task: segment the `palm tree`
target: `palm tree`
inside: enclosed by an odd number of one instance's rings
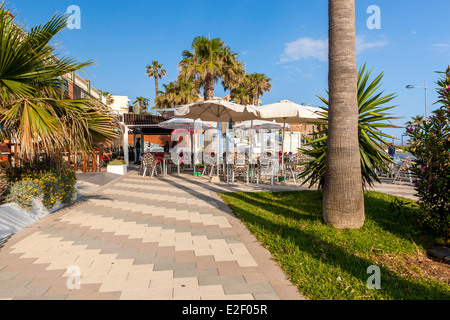
[[[209,100],[213,98],[214,94],[214,83],[221,77],[227,84],[232,81],[241,77],[245,74],[243,63],[238,61],[237,56],[220,38],[211,39],[201,36],[197,36],[192,43],[192,52],[187,50],[183,51],[182,55],[182,59],[179,65],[180,72],[179,79],[195,82],[199,87],[203,87],[204,91],[204,99]]]
[[[414,117],[413,116],[411,120],[406,122],[405,124],[407,127],[410,126],[417,126],[421,124],[424,120],[424,116],[422,115],[418,115]]]
[[[1,48],[0,71],[0,125],[2,129],[0,138],[16,138],[21,144],[21,154],[30,159],[35,157],[40,149],[52,154],[66,148],[73,151],[91,151],[97,148],[101,142],[109,141],[116,137],[114,120],[109,116],[107,110],[101,107],[98,101],[90,99],[66,100],[61,94],[64,90],[62,78],[66,75],[89,66],[92,62],[85,62],[79,63],[70,58],[56,58],[54,47],[49,44],[54,37],[67,26],[67,15],[54,15],[49,22],[26,31],[18,24],[13,23],[9,14],[2,3],[0,9],[0,38]]]
[[[172,108],[178,105],[189,104],[198,101],[200,91],[196,85],[192,82],[187,81],[180,78],[177,82],[171,82],[167,85],[163,85],[166,91],[160,93],[160,94],[155,100],[155,107],[152,109],[159,109]]]
[[[393,106],[386,107],[385,104],[396,98],[393,94],[382,96],[383,92],[376,92],[380,87],[380,83],[383,77],[383,72],[372,81],[368,82],[371,72],[366,70],[365,64],[358,72],[358,108],[359,112],[358,125],[358,135],[360,147],[361,173],[363,188],[374,185],[374,181],[381,183],[376,171],[390,172],[389,163],[394,163],[386,152],[383,151],[382,144],[389,143],[385,140],[394,138],[382,132],[380,128],[395,128],[399,127],[387,122],[393,119],[398,119],[384,112],[395,107]],[[312,149],[300,149],[300,151],[308,156],[311,160],[306,161],[307,167],[299,176],[305,179],[303,184],[309,183],[310,188],[318,183],[318,189],[323,189],[325,180],[326,166],[326,153],[328,129],[325,124],[315,133],[316,139],[312,140],[306,136],[307,145],[312,147]],[[325,98],[319,97],[326,106],[321,108],[324,110],[322,114],[326,120],[328,117],[328,109],[329,101]]]
[[[162,109],[173,108],[176,104],[177,106],[176,100],[177,102],[176,93],[176,82],[169,82],[169,84],[163,84],[164,90],[165,91],[160,91],[158,96],[157,97],[154,101],[155,107],[152,109]]]
[[[258,106],[259,106],[260,96],[261,96],[265,93],[263,92],[269,92],[272,88],[272,84],[271,86],[270,82],[273,81],[264,74],[258,73],[253,73],[248,75],[249,83],[253,97],[253,105]]]
[[[355,29],[355,0],[329,0],[329,94],[328,127],[326,167],[323,198],[323,212],[325,222],[339,228],[360,228],[364,223],[365,218],[364,207],[364,194],[362,185],[360,156],[358,136],[358,100],[356,54]]]
[[[176,87],[175,88],[177,97],[175,102],[176,102],[175,106],[178,105],[188,104],[190,103],[197,102],[199,99],[200,90],[195,84],[195,83],[187,81],[183,79],[179,79],[176,83]]]
[[[147,66],[147,72],[146,70],[147,75],[151,78],[155,78],[155,97],[158,97],[159,89],[159,79],[166,76],[166,70],[162,68],[164,66],[157,61],[152,61],[152,64]]]
[[[231,99],[240,104],[245,105],[259,105],[259,98],[265,91],[269,91],[272,87],[270,83],[271,79],[267,78],[264,74],[252,73],[254,74],[245,74],[245,76],[235,79],[234,82],[230,82],[222,81],[222,84],[225,90],[229,90],[230,92]]]
[[[149,101],[148,99],[141,96],[142,97],[137,97],[135,101],[133,103],[133,113],[138,114],[143,114],[147,113],[147,109],[149,105]]]
[[[106,106],[108,106],[108,107],[112,104],[114,103],[114,99],[113,95],[108,92],[102,92],[102,96],[105,97],[106,101]]]
[[[230,90],[230,95],[232,100],[236,103],[243,105],[252,105],[253,103],[253,95],[251,91],[247,87],[243,86],[232,90]]]

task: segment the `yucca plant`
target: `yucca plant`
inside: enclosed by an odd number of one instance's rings
[[[68,149],[74,151],[92,151],[96,149],[99,143],[111,140],[116,136],[114,121],[108,114],[106,109],[100,107],[98,101],[87,99],[72,100],[66,99],[63,95],[62,77],[75,71],[79,71],[90,65],[90,61],[80,63],[71,58],[57,56],[54,47],[51,42],[57,34],[64,30],[67,24],[67,14],[56,14],[46,23],[33,28],[27,32],[20,24],[14,23],[10,13],[6,10],[4,4],[0,4],[0,139],[9,138],[16,138],[21,145],[21,155],[33,158],[40,150],[49,153],[55,153],[63,149]]]
[[[380,182],[378,171],[390,172],[389,163],[394,163],[383,149],[381,144],[389,144],[385,139],[394,139],[389,135],[384,133],[379,129],[398,127],[389,122],[391,119],[398,119],[385,112],[396,106],[390,106],[386,107],[385,105],[395,98],[395,94],[384,95],[383,91],[379,92],[384,73],[379,74],[373,81],[369,81],[372,71],[366,71],[366,64],[358,72],[358,97],[359,119],[358,125],[359,143],[361,163],[361,172],[363,184],[363,188],[374,185],[374,181]],[[326,164],[326,157],[327,137],[328,129],[326,125],[319,125],[319,130],[316,134],[316,139],[305,137],[307,141],[306,146],[312,147],[311,150],[303,148],[298,150],[307,156],[311,159],[301,164],[307,165],[305,171],[299,176],[305,179],[303,184],[309,183],[310,187],[318,183],[318,189],[323,189],[325,176]],[[328,100],[323,97],[319,96],[319,98],[327,106],[321,107],[323,110],[322,117],[327,119],[328,115]]]

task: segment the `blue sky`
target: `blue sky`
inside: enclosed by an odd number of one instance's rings
[[[153,60],[157,60],[164,65],[168,75],[159,83],[167,83],[176,79],[178,73],[177,66],[183,50],[190,49],[193,38],[200,35],[221,38],[246,64],[247,73],[264,73],[272,79],[273,90],[262,97],[263,104],[273,103],[284,99],[312,105],[321,105],[317,95],[323,95],[327,89],[328,65],[326,57],[328,28],[327,0],[304,1],[294,0],[267,1],[237,0],[220,1],[216,0],[125,1],[111,0],[42,0],[38,1],[22,0],[8,0],[7,5],[25,25],[30,27],[47,22],[55,12],[66,12],[70,5],[77,5],[81,11],[81,30],[64,30],[58,37],[59,53],[83,60],[94,60],[95,64],[87,69],[85,77],[91,79],[93,86],[116,95],[127,95],[133,101],[138,95],[154,100],[154,80],[146,77],[145,68]],[[365,63],[377,73],[384,72],[383,87],[386,93],[396,93],[394,114],[404,118],[393,123],[401,126],[413,116],[425,113],[425,89],[406,89],[406,84],[422,85],[426,80],[428,84],[428,113],[437,107],[433,104],[437,99],[434,86],[438,76],[434,71],[443,71],[450,63],[450,36],[446,24],[450,10],[450,1],[434,0],[425,1],[415,0],[356,0],[356,27],[359,68]],[[366,11],[371,4],[380,7],[380,29],[369,29],[366,22],[373,15]],[[404,129],[392,129],[385,131],[400,139]],[[216,86],[215,97],[225,94],[219,82]]]

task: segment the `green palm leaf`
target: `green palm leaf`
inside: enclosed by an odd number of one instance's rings
[[[93,150],[98,147],[101,142],[110,141],[116,137],[114,120],[108,116],[107,110],[100,108],[95,100],[84,99],[80,100],[67,100],[62,98],[62,91],[61,80],[63,76],[82,69],[89,65],[93,62],[78,62],[74,59],[67,57],[58,57],[51,42],[58,33],[66,28],[67,16],[63,14],[56,14],[45,24],[31,28],[28,32],[19,24],[14,23],[2,3],[0,7],[0,124],[2,128],[1,135],[18,139],[21,145],[21,153],[32,159],[41,150],[51,153],[68,147],[73,151],[82,151]]]
[[[373,186],[374,181],[380,182],[377,172],[382,171],[389,172],[389,163],[393,162],[387,153],[382,150],[382,144],[388,144],[387,139],[394,139],[391,136],[380,131],[380,128],[389,128],[398,127],[389,122],[393,119],[398,119],[383,111],[391,110],[394,106],[385,107],[384,105],[395,98],[395,94],[383,95],[383,92],[378,92],[381,86],[381,81],[383,77],[383,72],[370,81],[371,71],[366,71],[366,64],[358,71],[358,81],[359,131],[359,144],[361,163],[361,171],[363,187]],[[309,183],[310,187],[317,183],[319,190],[323,188],[324,184],[326,165],[327,126],[323,126],[323,130],[321,130],[316,134],[318,138],[314,139],[306,138],[307,142],[306,145],[313,148],[309,149],[303,148],[298,150],[312,159],[302,164],[307,164],[307,169],[299,176],[305,179],[303,184]],[[322,115],[325,120],[328,116],[328,99],[319,96],[319,99],[327,106],[322,108],[324,111]]]

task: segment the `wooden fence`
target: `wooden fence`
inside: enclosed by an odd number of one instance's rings
[[[91,172],[99,172],[102,170],[102,166],[105,165],[104,158],[104,154],[100,152],[86,153],[77,153],[63,152],[63,158],[70,166],[74,171]],[[0,143],[0,162],[8,162],[11,166],[16,167],[23,165],[23,160],[19,156],[19,151],[20,145],[15,144],[7,142],[2,142],[4,143]]]

